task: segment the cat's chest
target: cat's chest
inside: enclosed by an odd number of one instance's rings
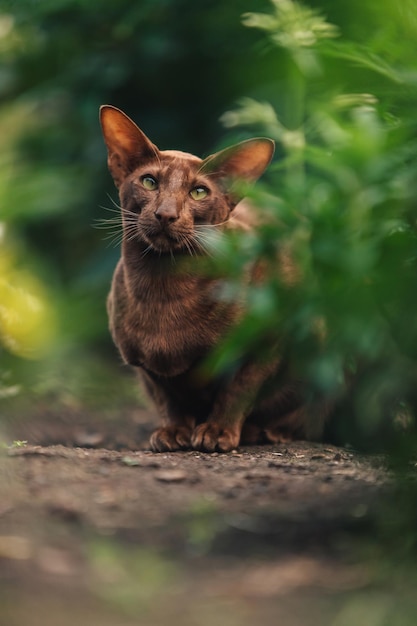
[[[201,282],[193,284],[189,282],[185,285],[177,284],[164,290],[157,284],[147,288],[135,302],[135,306],[131,308],[125,326],[128,330],[130,349],[136,351],[138,361],[146,368],[158,374],[172,376],[184,371],[201,358],[218,342],[228,327],[236,318],[235,306],[226,306],[216,298],[216,285]]]
[[[220,304],[213,296],[213,290],[195,287],[195,289],[182,290],[178,289],[177,293],[172,292],[162,298],[155,294],[148,294],[146,298],[137,304],[136,319],[140,329],[141,339],[144,344],[151,344],[168,350],[170,346],[177,352],[185,349],[192,344],[206,345],[210,346],[224,325],[220,312]]]

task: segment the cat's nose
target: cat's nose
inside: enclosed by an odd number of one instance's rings
[[[155,212],[155,216],[157,220],[161,222],[161,224],[168,224],[173,222],[177,220],[179,216],[177,209],[175,205],[168,203],[170,204],[162,204]]]

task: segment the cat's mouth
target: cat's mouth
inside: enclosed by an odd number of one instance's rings
[[[219,242],[222,237],[222,232],[218,229],[223,224],[198,224],[183,226],[177,224],[163,227],[157,227],[153,224],[140,224],[137,233],[137,237],[142,243],[148,253],[153,251],[158,254],[178,254],[190,256],[195,256],[206,255],[211,257],[219,252]]]
[[[184,253],[192,255],[196,253],[196,243],[192,234],[187,232],[178,231],[178,232],[165,228],[159,229],[147,229],[139,232],[140,239],[144,242],[149,249],[161,254]]]

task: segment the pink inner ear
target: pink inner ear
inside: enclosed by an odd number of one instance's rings
[[[130,118],[120,110],[109,105],[103,105],[100,110],[100,118],[103,134],[108,151],[108,163],[110,171],[115,181],[116,186],[120,186],[126,176],[134,170],[141,161],[158,157],[159,152],[157,148]]]
[[[203,163],[201,171],[205,173],[217,173],[220,177],[235,178],[246,180],[253,182],[257,180],[263,173],[271,161],[274,151],[274,143],[271,139],[256,138],[235,145],[219,152],[207,158]]]

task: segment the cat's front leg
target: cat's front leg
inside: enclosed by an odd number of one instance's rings
[[[250,413],[256,400],[260,387],[276,368],[277,364],[261,365],[257,363],[249,363],[240,370],[218,394],[212,411],[207,421],[197,426],[194,431],[191,438],[191,444],[194,449],[209,452],[219,451],[228,453],[239,446],[243,426],[247,417]]]
[[[170,384],[169,379],[165,380],[141,368],[140,371],[142,380],[149,395],[153,401],[164,424],[155,430],[150,437],[150,449],[155,452],[160,452],[184,450],[191,448],[191,437],[195,426],[196,420],[184,407],[183,403],[179,401],[173,390],[180,386],[178,381]]]

